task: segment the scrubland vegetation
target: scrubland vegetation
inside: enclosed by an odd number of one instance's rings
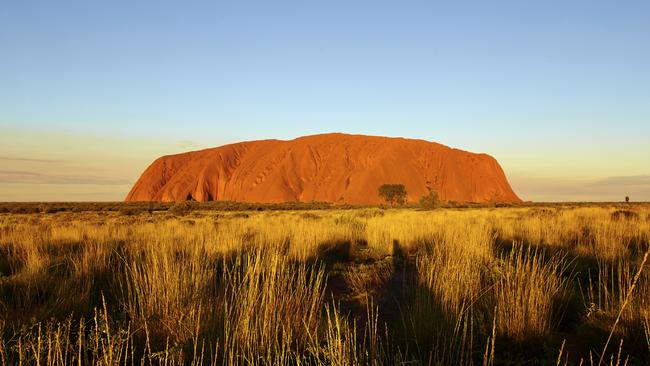
[[[460,365],[579,365],[646,365],[650,363],[650,270],[647,255],[650,239],[650,206],[637,205],[571,207],[567,206],[417,210],[368,208],[351,210],[237,211],[194,211],[189,207],[166,210],[152,209],[79,212],[57,210],[0,214],[0,363],[47,365],[74,364],[281,364],[382,365],[407,364]]]

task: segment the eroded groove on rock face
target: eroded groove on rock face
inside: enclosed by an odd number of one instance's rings
[[[498,162],[489,155],[471,153],[424,140],[340,134],[323,134],[303,137],[288,141],[264,140],[238,143],[199,151],[161,157],[148,167],[127,196],[126,201],[183,201],[190,197],[198,201],[215,200],[228,200],[246,202],[267,202],[312,201],[357,204],[376,204],[381,202],[376,191],[381,184],[400,183],[406,185],[409,201],[416,201],[431,189],[436,190],[443,200],[462,202],[519,202]]]

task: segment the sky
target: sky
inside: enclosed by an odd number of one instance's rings
[[[241,141],[270,138],[285,139],[328,131],[426,139],[468,151],[489,153],[499,161],[516,193],[526,201],[621,201],[627,194],[634,201],[650,201],[650,2],[646,1],[338,1],[101,1],[6,1],[0,2],[0,201],[121,201],[140,174],[158,156]]]

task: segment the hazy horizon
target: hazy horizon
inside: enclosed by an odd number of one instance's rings
[[[650,40],[650,3],[638,1],[607,2],[593,1],[526,3],[508,1],[443,4],[424,2],[333,2],[216,3],[115,2],[95,4],[80,1],[54,2],[13,2],[0,4],[0,189],[0,201],[121,201],[145,168],[159,156],[255,139],[290,139],[305,135],[332,132],[425,139],[463,150],[490,154],[500,162],[515,192],[525,201],[622,201],[626,195],[633,201],[650,201]]]

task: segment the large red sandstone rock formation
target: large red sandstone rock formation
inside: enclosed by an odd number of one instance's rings
[[[288,141],[266,140],[237,143],[209,149],[162,157],[153,162],[145,171],[127,196],[126,201],[181,201],[191,199],[198,201],[223,200],[250,202],[263,202],[314,201],[356,204],[376,204],[382,202],[377,194],[379,186],[386,183],[400,183],[406,185],[409,201],[416,201],[431,189],[436,190],[443,200],[462,202],[519,202],[497,161],[489,155],[471,153],[422,140],[339,134],[324,134],[303,137]]]

